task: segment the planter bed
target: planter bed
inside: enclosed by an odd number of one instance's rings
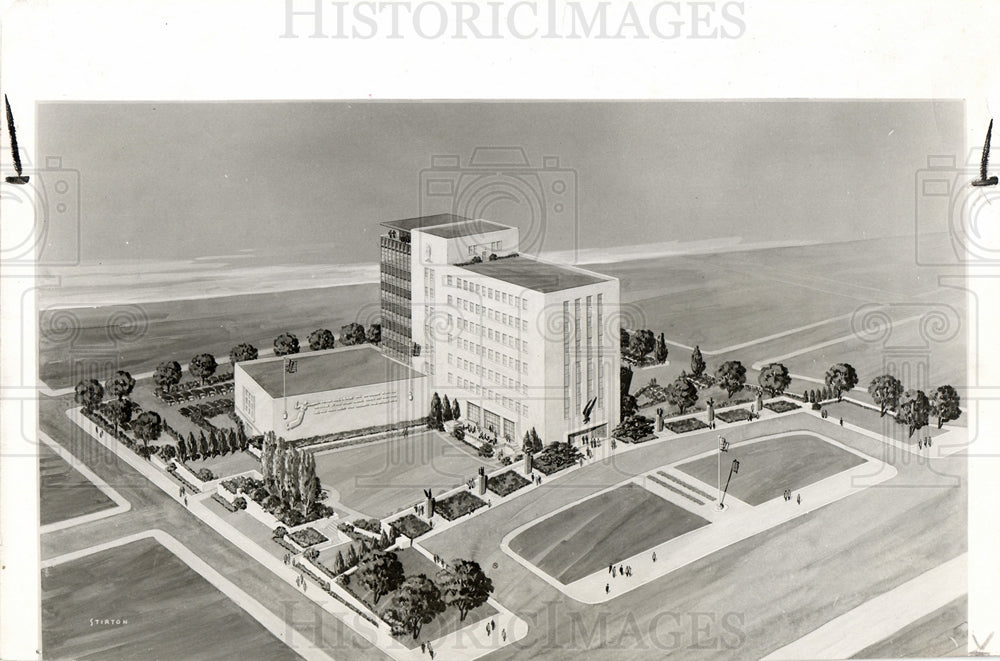
[[[212,498],[218,502],[228,511],[232,513],[239,511],[239,509],[234,506],[228,501],[217,493],[212,495]]]
[[[431,526],[424,520],[413,514],[408,514],[389,523],[396,531],[399,535],[403,535],[412,540],[422,535],[431,530]]]
[[[722,420],[727,423],[733,423],[747,421],[749,418],[749,411],[746,409],[739,408],[725,411],[718,411],[715,413],[715,417]]]
[[[768,409],[777,413],[783,413],[801,408],[800,405],[784,400],[779,400],[766,403],[763,406]]]
[[[462,516],[470,513],[481,507],[485,506],[486,502],[469,492],[464,490],[435,503],[435,513],[439,514],[448,521],[452,521]]]
[[[487,488],[501,497],[506,496],[523,487],[530,484],[530,480],[521,475],[514,470],[509,470],[495,476],[488,477],[487,482]]]
[[[560,443],[557,449],[553,444],[546,448],[532,459],[532,467],[538,470],[547,476],[570,467],[576,464],[581,456],[579,450]]]
[[[305,548],[328,541],[328,538],[311,527],[308,527],[289,533],[289,537],[298,545]]]
[[[664,423],[664,427],[674,433],[679,434],[701,429],[708,429],[708,424],[697,418],[686,418],[688,419],[670,421]]]

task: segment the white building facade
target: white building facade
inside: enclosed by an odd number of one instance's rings
[[[383,223],[389,229],[382,243],[395,242],[408,247],[410,307],[408,347],[389,347],[386,354],[402,359],[427,376],[434,391],[459,401],[464,420],[497,437],[519,446],[525,431],[534,427],[544,442],[605,438],[618,421],[620,371],[619,280],[573,267],[541,261],[518,255],[518,229],[488,221],[443,215]],[[383,280],[383,309],[387,301]]]

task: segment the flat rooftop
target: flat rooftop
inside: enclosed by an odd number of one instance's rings
[[[438,237],[449,239],[483,234],[509,229],[509,227],[488,221],[476,219],[461,222],[421,229],[422,232]]]
[[[520,287],[543,293],[549,293],[608,281],[612,279],[595,273],[573,269],[520,256],[516,256],[461,266],[464,270],[513,284]]]
[[[288,357],[296,362],[296,372],[284,374],[286,397],[374,384],[395,382],[423,375],[414,369],[385,357],[379,350],[369,345],[297,354]],[[274,399],[282,396],[284,360],[280,357],[270,357],[251,361],[241,362],[237,364]]]
[[[419,217],[382,222],[381,225],[389,228],[408,232],[410,231],[426,229],[433,227],[469,222],[473,219],[453,214],[437,214],[435,215],[423,216]]]

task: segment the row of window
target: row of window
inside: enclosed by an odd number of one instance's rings
[[[454,322],[459,330],[468,331],[475,336],[488,339],[519,351],[528,353],[528,344],[526,340],[521,340],[513,336],[469,321],[460,316],[455,322],[450,314],[448,316],[448,323],[450,328]],[[448,340],[451,341],[450,335]]]
[[[474,256],[478,253],[480,249],[485,250],[487,246],[484,244],[473,244],[468,246],[468,256]],[[502,250],[502,241],[491,241],[489,250],[494,253],[498,252]]]
[[[454,287],[477,294],[491,300],[510,305],[523,310],[527,310],[527,299],[507,292],[480,284],[458,276],[447,275],[445,278],[445,286]]]
[[[447,295],[447,305],[454,305],[458,308],[476,315],[484,315],[491,321],[524,331],[527,331],[528,325],[527,320],[503,312],[488,306],[484,306],[457,296],[453,301],[452,295]],[[431,292],[433,295],[433,288]]]
[[[448,383],[453,385],[453,383],[477,396],[481,396],[489,400],[496,402],[509,410],[516,412],[520,416],[529,416],[529,410],[528,406],[515,399],[502,395],[487,387],[469,380],[462,376],[449,372],[448,375]]]
[[[523,383],[518,379],[513,378],[475,362],[453,354],[449,353],[447,359],[449,365],[453,365],[468,372],[473,375],[486,378],[498,385],[518,391],[522,394],[527,394],[527,385]],[[527,373],[527,363],[523,363],[524,372]],[[521,370],[520,364],[517,369],[519,373]],[[513,363],[508,367],[513,368]]]

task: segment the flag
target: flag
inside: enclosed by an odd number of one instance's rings
[[[739,467],[740,465],[738,460],[734,460],[733,463],[732,470],[733,474],[738,474]]]
[[[285,363],[285,371],[288,373],[295,373],[297,370],[297,362],[294,360],[287,360]]]
[[[728,450],[729,443],[724,438],[720,437],[720,452],[727,452]]]

